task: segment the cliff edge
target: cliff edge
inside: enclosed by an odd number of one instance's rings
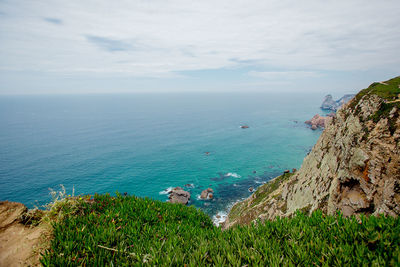
[[[274,179],[261,187],[247,199],[234,205],[231,210],[227,219],[223,225],[225,229],[237,224],[247,224],[254,222],[273,219],[277,216],[285,217],[293,215],[297,209],[309,213],[318,209],[328,214],[332,214],[340,210],[345,216],[356,215],[360,213],[371,214],[382,214],[396,216],[400,214],[400,148],[399,144],[400,136],[400,76],[390,80],[371,84],[368,88],[361,91],[349,102],[339,109],[336,117],[331,120],[310,153],[304,160],[301,169],[293,174],[285,174]]]

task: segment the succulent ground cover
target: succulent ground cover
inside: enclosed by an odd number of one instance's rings
[[[57,208],[58,219],[53,221],[53,237],[50,247],[44,254],[41,261],[46,266],[105,265],[109,266],[156,265],[201,266],[205,265],[258,266],[296,265],[309,266],[315,265],[336,266],[351,265],[355,266],[386,265],[398,266],[400,262],[400,218],[379,216],[343,218],[340,213],[330,217],[317,210],[309,216],[299,212],[291,218],[280,218],[255,225],[245,226],[236,226],[224,231],[214,225],[208,216],[196,208],[118,194],[114,197],[106,194],[101,195],[77,197],[58,201]]]

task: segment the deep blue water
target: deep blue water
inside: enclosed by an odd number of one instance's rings
[[[211,215],[226,208],[229,204],[250,194],[247,189],[251,186],[256,187],[281,173],[284,169],[299,168],[304,157],[317,140],[321,132],[310,130],[303,122],[319,112],[322,96],[308,94],[192,94],[77,95],[71,96],[0,96],[0,200],[9,200],[22,202],[29,206],[42,205],[50,201],[49,188],[58,189],[62,183],[70,193],[74,186],[76,194],[82,194],[126,192],[140,196],[145,196],[165,201],[168,195],[159,193],[169,187],[194,183],[194,188],[187,189],[192,193],[192,204],[202,208]],[[206,187],[212,187],[215,192],[213,201],[201,201],[195,198]],[[242,124],[250,125],[250,129],[239,129]]]

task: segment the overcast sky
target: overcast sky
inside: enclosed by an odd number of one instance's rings
[[[336,94],[358,91],[373,82],[400,75],[400,1],[334,0],[317,1],[209,0],[192,1],[186,0],[59,0],[40,0],[36,1],[0,0],[0,94],[49,93],[83,93],[203,91],[207,92],[234,91],[271,91],[330,92]]]

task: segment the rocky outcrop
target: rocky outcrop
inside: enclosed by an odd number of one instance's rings
[[[335,115],[328,114],[327,116],[321,116],[318,114],[317,114],[310,120],[305,121],[305,124],[307,124],[311,126],[311,129],[315,130],[318,128],[325,128],[326,125],[329,124],[332,119]]]
[[[338,100],[334,101],[332,95],[328,94],[330,95],[325,96],[320,108],[324,110],[330,110],[335,111],[337,110],[343,105],[352,99],[355,95],[353,94],[347,94]]]
[[[204,190],[201,193],[200,197],[202,200],[211,199],[213,198],[213,194],[214,192],[212,188],[208,188]]]
[[[346,216],[363,214],[382,214],[396,216],[400,214],[400,102],[387,103],[387,99],[391,99],[399,93],[400,77],[382,83],[375,83],[363,90],[340,110],[338,110],[337,115],[326,127],[313,149],[304,160],[302,166],[296,173],[285,174],[274,179],[261,187],[247,199],[234,205],[223,227],[227,228],[236,224],[244,224],[266,220],[273,219],[277,216],[292,216],[298,209],[308,213],[318,209],[330,214],[340,211]]]
[[[186,205],[190,199],[191,196],[189,192],[185,191],[180,187],[177,187],[170,191],[169,196],[169,202],[172,203],[178,203]]]

